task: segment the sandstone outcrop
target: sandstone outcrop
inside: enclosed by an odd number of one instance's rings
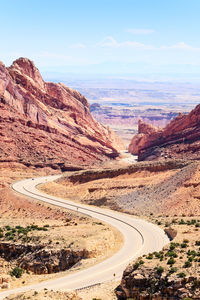
[[[47,274],[54,273],[66,270],[70,268],[82,259],[88,258],[91,254],[85,249],[79,250],[65,249],[55,250],[49,246],[43,245],[28,245],[5,242],[1,242],[0,245],[0,256],[9,261],[13,261],[20,267],[25,270],[33,272],[35,274]]]
[[[129,152],[133,154],[138,155],[138,160],[151,160],[171,158],[192,159],[200,159],[200,105],[197,105],[190,113],[186,115],[180,114],[173,120],[163,129],[152,126],[139,121],[138,128],[138,134],[134,136],[129,146]]]
[[[113,158],[117,156],[119,150],[123,147],[122,143],[113,131],[97,122],[90,113],[87,99],[78,92],[68,87],[61,83],[45,82],[42,78],[39,71],[30,59],[22,58],[18,58],[8,69],[0,61],[0,161],[9,162],[19,162],[29,166],[32,165],[38,167],[48,166],[65,170],[70,168],[71,165],[76,166],[92,164],[107,158]]]
[[[64,174],[61,178],[57,179],[56,182],[66,185],[70,183],[75,184],[80,184],[96,180],[108,178],[113,178],[126,174],[128,175],[136,173],[140,171],[159,172],[160,172],[168,170],[175,170],[181,168],[183,168],[190,165],[190,162],[182,160],[166,160],[168,161],[146,162],[140,162],[136,164],[131,165],[127,167],[115,168],[100,169],[86,170],[81,170],[76,172]]]
[[[131,298],[139,300],[151,300],[180,299],[199,299],[200,293],[199,287],[197,286],[198,278],[192,277],[179,278],[175,275],[168,276],[164,275],[159,275],[154,269],[143,267],[139,270],[134,270],[134,266],[129,265],[124,272],[121,283],[116,289],[116,294],[119,300],[125,300]]]

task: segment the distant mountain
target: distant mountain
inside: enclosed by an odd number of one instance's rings
[[[51,82],[45,82],[42,78],[39,71],[35,66],[33,62],[26,58],[18,58],[11,66],[7,68],[0,61],[0,133],[1,137],[0,142],[0,161],[16,162],[20,162],[27,165],[40,166],[50,166],[56,168],[66,169],[76,166],[92,164],[113,157],[117,156],[122,144],[118,137],[108,128],[102,125],[95,120],[90,113],[89,106],[87,99],[75,90],[69,88],[61,83],[56,84]]]

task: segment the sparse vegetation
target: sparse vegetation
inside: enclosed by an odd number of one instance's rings
[[[155,268],[158,275],[160,275],[164,272],[164,268],[161,266]]]
[[[14,277],[19,278],[22,276],[23,272],[23,270],[21,268],[17,267],[15,267],[10,273],[10,275]]]
[[[143,256],[144,263],[142,267],[140,264],[140,269],[138,272],[144,276],[146,269],[147,275],[149,271],[150,276],[155,277],[154,283],[149,281],[149,289],[145,291],[152,295],[158,291],[159,281],[160,279],[162,282],[160,288],[164,287],[168,288],[170,282],[174,280],[173,278],[178,278],[182,279],[187,277],[187,283],[190,277],[190,284],[188,285],[192,291],[196,290],[199,294],[200,284],[199,278],[200,256],[200,241],[196,239],[197,234],[195,230],[199,228],[195,225],[199,223],[199,219],[188,219],[188,217],[184,217],[179,220],[178,218],[174,219],[168,219],[169,225],[175,227],[178,233],[178,234],[172,242],[161,251],[157,252],[150,253]],[[162,220],[162,227],[165,227],[166,222]],[[135,265],[139,266],[139,260],[135,262]],[[155,223],[158,224],[158,220],[155,216]],[[189,230],[184,229],[189,226]],[[137,272],[136,268],[133,272]],[[156,273],[152,273],[153,270]],[[160,261],[160,264],[157,262]]]
[[[12,226],[7,225],[1,228],[0,229],[0,239],[6,240],[11,241],[9,240],[15,241],[15,242],[20,240],[24,242],[30,242],[33,238],[34,237],[30,235],[31,232],[36,231],[48,231],[49,226],[48,224],[43,226],[43,227],[38,226],[38,225],[33,224],[25,227],[19,226],[21,225],[17,225],[14,227],[10,227]]]
[[[184,272],[181,272],[176,275],[180,278],[182,278],[186,277],[186,274]]]

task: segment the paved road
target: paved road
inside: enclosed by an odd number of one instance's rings
[[[119,230],[123,236],[124,240],[123,246],[116,254],[100,263],[89,268],[63,277],[15,289],[2,292],[0,292],[0,300],[12,293],[23,292],[31,289],[38,290],[46,288],[51,289],[77,289],[103,282],[116,278],[117,279],[121,278],[123,271],[130,261],[137,257],[149,252],[162,250],[160,249],[169,242],[167,237],[159,227],[141,219],[131,217],[129,215],[96,207],[79,204],[52,196],[50,196],[37,190],[36,186],[41,183],[55,180],[61,176],[57,175],[56,176],[38,177],[40,178],[22,180],[13,184],[12,188],[16,191],[30,197],[61,207],[86,214],[109,224],[113,226]]]
[[[124,150],[120,151],[120,152],[122,156],[120,160],[120,161],[125,162],[131,164],[135,164],[137,162],[138,158],[138,156],[134,155],[132,155],[132,154],[127,151],[129,150]]]

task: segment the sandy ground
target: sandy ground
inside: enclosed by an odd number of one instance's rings
[[[177,232],[176,236],[170,244],[176,243],[175,247],[173,251],[176,252],[175,263],[171,266],[177,268],[176,274],[183,272],[187,275],[200,277],[200,261],[198,255],[194,257],[191,263],[191,267],[185,267],[185,263],[191,255],[188,254],[188,251],[194,251],[198,254],[200,249],[198,242],[200,243],[200,217],[175,217],[175,218],[163,216],[157,217],[152,216],[147,219],[153,223],[157,224],[164,229],[171,228]],[[154,253],[152,258],[149,258],[148,255],[144,256],[138,260],[142,259],[144,262],[144,266],[148,267],[153,268],[160,266],[164,267],[164,272],[168,273],[171,267],[168,263],[167,263],[170,257],[166,255],[169,249],[170,243],[159,253],[163,254],[163,260],[160,260]]]
[[[117,281],[111,281],[113,282],[109,282],[98,285],[85,289],[79,291],[79,290],[77,291],[78,295],[79,296],[84,300],[92,300],[96,298],[96,299],[103,300],[116,300],[117,298],[114,292],[115,289],[119,284],[121,282]]]
[[[57,183],[47,184],[41,188],[46,192],[77,201],[77,198],[83,202],[97,204],[99,199],[104,197],[108,200],[105,206],[112,207],[113,199],[117,200],[136,191],[141,195],[148,194],[149,200],[146,216],[145,217],[138,208],[137,215],[157,224],[163,228],[173,227],[178,233],[174,241],[181,244],[188,240],[186,248],[177,247],[176,251],[178,256],[174,265],[178,270],[177,272],[186,272],[199,275],[199,266],[194,262],[190,268],[185,268],[184,263],[188,259],[187,252],[189,250],[199,251],[195,243],[199,238],[199,227],[195,225],[200,222],[199,216],[197,216],[199,205],[200,168],[198,164],[196,167],[187,168],[183,170],[171,170],[163,172],[155,172],[139,171],[133,174],[129,175],[128,174],[117,176],[111,180],[106,178],[72,186],[64,186]],[[28,200],[21,196],[18,196],[8,189],[8,184],[17,179],[31,176],[34,176],[34,170],[29,172],[16,169],[8,174],[4,167],[0,172],[0,183],[2,187],[2,192],[0,198],[0,208],[4,217],[0,219],[0,226],[5,226],[7,221],[10,225],[15,225],[21,222],[21,217],[24,217],[24,226],[30,223],[36,223],[39,225],[49,224],[50,228],[48,233],[55,242],[59,242],[61,247],[72,242],[75,248],[79,245],[84,246],[96,253],[105,250],[104,254],[98,259],[100,260],[113,253],[106,244],[115,244],[114,251],[116,251],[122,241],[117,239],[117,232],[105,225],[95,224],[95,220],[83,219],[80,215],[74,214],[70,215],[69,212],[64,212],[48,205],[42,205],[38,202]],[[110,300],[116,299],[114,290],[119,283],[114,281],[77,291],[74,299],[93,300],[93,299]],[[82,261],[68,271],[55,274],[30,276],[24,273],[21,279],[13,279],[11,286],[18,286],[47,279],[63,276],[68,272],[73,272],[91,265],[98,261],[96,256]],[[8,298],[13,300],[30,299],[68,299],[61,291],[56,294],[50,291],[43,291],[42,294],[35,295],[33,290],[32,294],[18,296],[22,298]],[[161,262],[153,254],[153,259],[143,258],[145,265],[153,267],[162,265],[167,273],[169,267],[166,256]],[[130,205],[125,197],[123,203],[127,203],[123,208],[124,211],[129,210],[130,214]],[[192,219],[197,220],[195,224],[180,224],[181,218],[186,223]],[[39,238],[49,240],[49,236],[45,237],[41,231]],[[166,194],[166,199],[161,200],[156,194],[161,197]],[[153,207],[156,205],[163,209],[159,211]],[[9,269],[9,266],[4,266],[4,270]],[[106,235],[107,241],[101,239]],[[155,197],[157,201],[150,201]],[[191,212],[191,207],[193,210],[193,215]],[[94,247],[94,237],[96,242]],[[166,247],[164,253],[168,251]],[[179,178],[178,184],[176,179]],[[114,166],[111,162],[110,166]]]
[[[139,171],[129,175],[127,170],[127,174],[122,175],[118,175],[116,165],[116,177],[112,178],[106,178],[95,180],[80,184],[72,184],[66,180],[62,183],[61,181],[47,184],[42,186],[41,189],[46,192],[51,194],[75,201],[80,201],[84,203],[108,207],[136,215],[164,214],[177,215],[181,216],[182,214],[191,215],[200,215],[200,207],[199,203],[200,195],[200,163],[196,162],[180,169],[156,172],[144,171]]]
[[[67,292],[57,291],[53,291],[45,290],[45,289],[39,292],[33,291],[31,289],[31,291],[19,294],[14,294],[9,296],[4,299],[9,300],[28,300],[26,299],[35,300],[44,300],[42,299],[49,300],[81,300],[81,299],[77,294],[76,292],[70,292],[72,291]]]
[[[109,282],[91,287],[90,288],[74,291],[55,291],[43,290],[39,292],[33,291],[31,291],[19,294],[14,294],[10,296],[5,298],[7,300],[28,300],[26,299],[35,300],[44,300],[42,299],[49,300],[91,300],[95,299],[102,300],[116,300],[117,298],[115,295],[114,290],[119,283],[114,281],[113,282]]]
[[[113,255],[121,246],[123,242],[121,234],[115,229],[108,225],[91,218],[59,208],[36,201],[17,194],[8,187],[12,182],[23,178],[49,174],[49,170],[41,170],[39,173],[37,170],[25,168],[20,165],[14,165],[11,170],[8,165],[0,166],[0,211],[1,215],[0,220],[0,228],[7,226],[14,227],[19,225],[25,227],[34,224],[40,226],[48,226],[46,231],[34,231],[29,233],[30,243],[35,244],[45,244],[49,245],[55,249],[69,248],[73,250],[82,249],[88,250],[90,254],[90,258],[82,260],[70,269],[65,271],[54,274],[35,275],[24,272],[21,278],[10,277],[9,274],[15,265],[14,261],[10,263],[3,259],[0,260],[0,273],[2,277],[9,277],[9,286],[12,288],[20,286],[24,284],[30,284],[57,277],[63,276],[69,273],[77,271],[97,263]],[[24,242],[16,239],[12,242]],[[7,241],[4,236],[0,241]]]

